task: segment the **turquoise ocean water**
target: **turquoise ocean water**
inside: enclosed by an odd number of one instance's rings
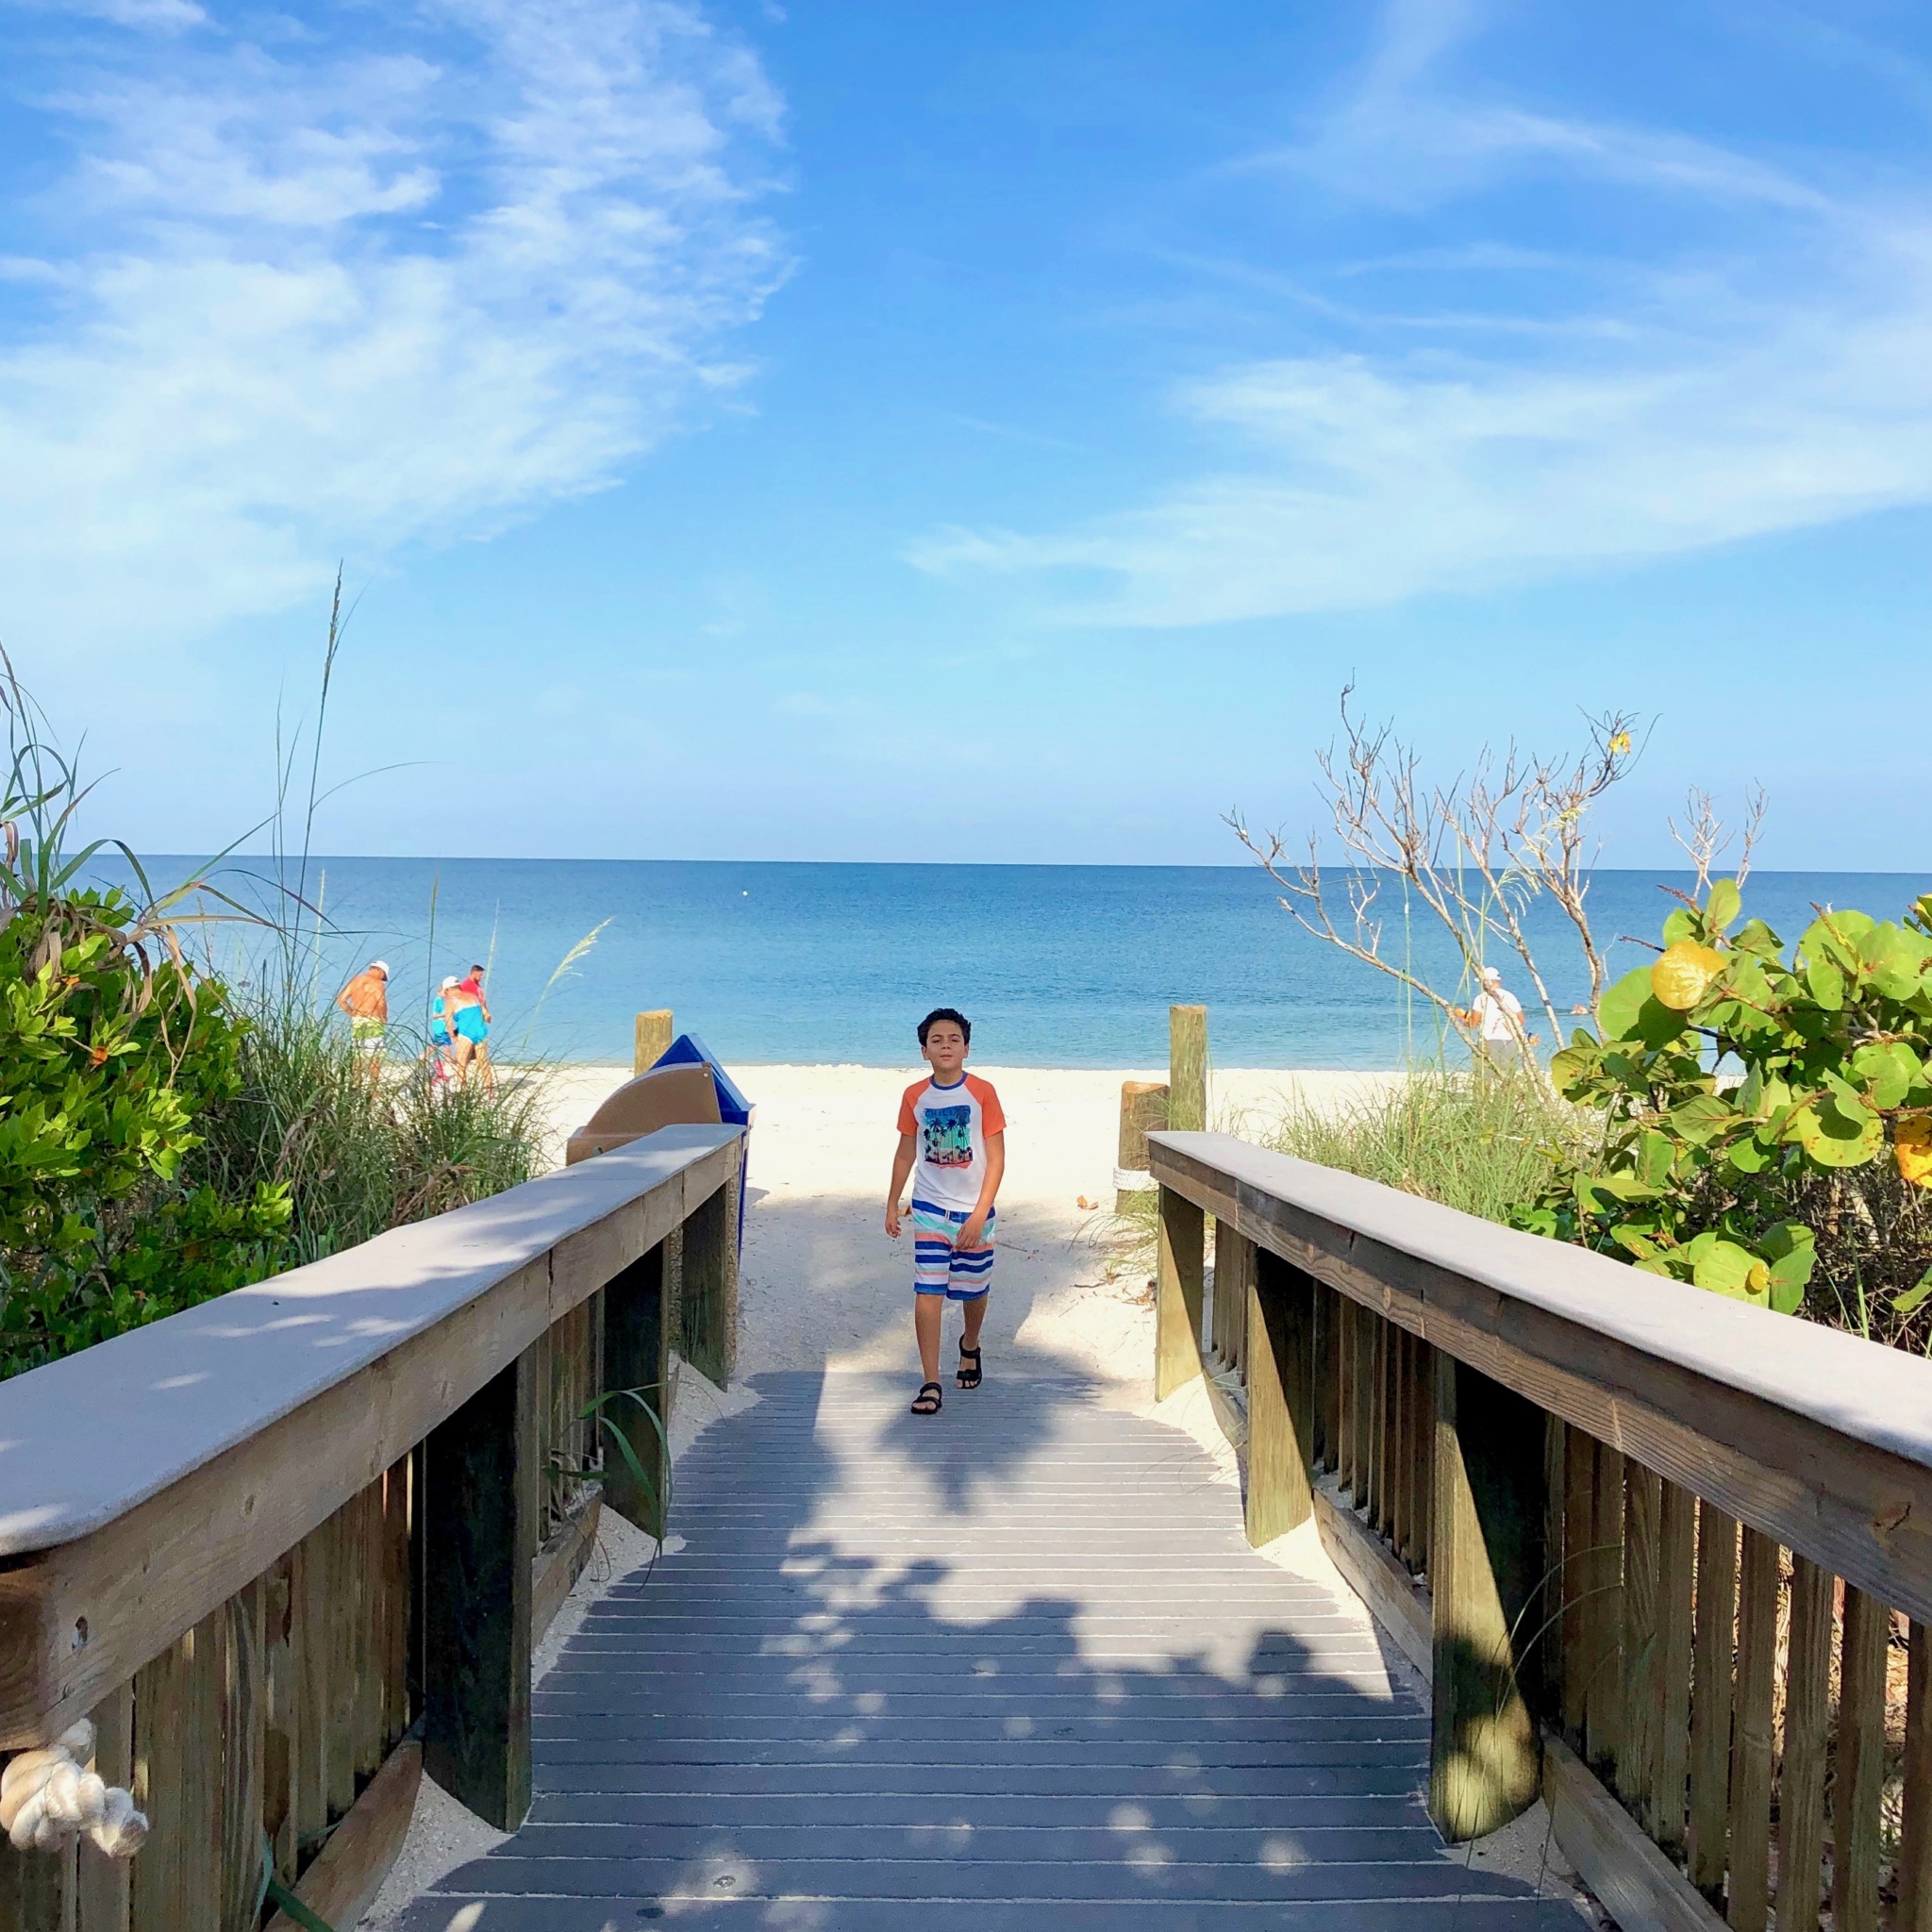
[[[414,1024],[433,977],[488,960],[499,1049],[579,1061],[627,1061],[636,1010],[665,1006],[725,1058],[740,1062],[906,1064],[917,1018],[935,1004],[957,1004],[974,1021],[974,1055],[984,1063],[1078,1067],[1156,1066],[1165,1062],[1167,1005],[1186,1000],[1208,1005],[1213,1056],[1222,1066],[1386,1068],[1437,1051],[1434,1023],[1389,981],[1298,929],[1266,877],[1248,868],[1011,867],[332,858],[310,861],[311,885],[330,925],[321,977],[337,979],[375,954],[391,962],[396,1019]],[[1746,885],[1746,908],[1791,940],[1826,903],[1896,918],[1932,875],[1757,874]],[[1655,935],[1684,875],[1602,871],[1591,901],[1601,939]],[[1422,915],[1405,916],[1399,881],[1380,894],[1385,951],[1447,974],[1452,949]],[[1574,947],[1561,944],[1560,917],[1544,905],[1530,914],[1565,1007],[1585,991]],[[275,897],[266,861],[229,860],[221,883],[244,900]],[[563,956],[593,929],[597,938],[565,977],[544,990]],[[1646,957],[1624,941],[1614,946],[1618,971]],[[153,877],[179,876],[183,860],[156,859]]]

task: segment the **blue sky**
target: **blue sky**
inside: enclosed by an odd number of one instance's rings
[[[8,58],[0,154],[0,639],[104,785],[101,820],[156,851],[225,843],[268,805],[275,708],[305,714],[336,559],[358,595],[326,753],[332,776],[381,770],[330,802],[325,847],[410,854],[1212,861],[1234,858],[1222,812],[1300,824],[1345,679],[1450,774],[1486,739],[1554,749],[1579,740],[1579,712],[1624,706],[1658,719],[1645,760],[1605,815],[1610,862],[1657,863],[1686,785],[1771,791],[1765,864],[1913,869],[1932,861],[1923,789],[1932,587],[1932,15],[1893,0],[1274,6],[1224,0],[666,5],[648,0],[464,0],[269,8],[202,0],[0,0]]]

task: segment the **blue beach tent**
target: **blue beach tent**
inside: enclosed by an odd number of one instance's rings
[[[739,1090],[720,1061],[695,1034],[680,1034],[651,1069],[680,1065],[704,1065],[711,1074],[723,1123],[750,1128],[754,1108]],[[737,1243],[741,1257],[748,1178],[748,1132],[742,1145]]]
[[[686,1033],[678,1036],[655,1063],[653,1069],[677,1065],[704,1064],[710,1071],[716,1091],[722,1118],[724,1124],[750,1126],[753,1108],[733,1082],[722,1064],[694,1034]]]

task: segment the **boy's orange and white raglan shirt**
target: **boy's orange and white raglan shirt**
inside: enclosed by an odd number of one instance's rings
[[[996,1091],[989,1082],[968,1073],[952,1086],[942,1087],[930,1077],[908,1088],[902,1098],[898,1132],[915,1136],[916,1158],[910,1190],[915,1211],[923,1205],[961,1218],[975,1208],[987,1170],[987,1138],[1005,1131],[1006,1120]]]

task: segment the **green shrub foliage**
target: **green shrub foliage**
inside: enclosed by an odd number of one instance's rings
[[[17,1373],[259,1277],[279,1264],[291,1209],[286,1188],[265,1182],[232,1199],[184,1179],[183,1163],[200,1143],[197,1116],[238,1091],[242,1028],[218,982],[197,975],[120,892],[67,890],[48,893],[10,867],[0,891],[0,1374]]]
[[[1518,1224],[1629,1258],[1639,1268],[1784,1312],[1810,1311],[1885,1340],[1905,1341],[1932,1292],[1931,1155],[1924,1154],[1932,1114],[1932,894],[1918,901],[1900,924],[1857,912],[1822,910],[1790,951],[1763,921],[1743,922],[1737,884],[1719,879],[1701,904],[1688,901],[1666,919],[1659,959],[1619,979],[1600,1003],[1601,1037],[1579,1029],[1550,1068],[1566,1099],[1601,1114],[1604,1140],[1588,1161],[1572,1161]]]

